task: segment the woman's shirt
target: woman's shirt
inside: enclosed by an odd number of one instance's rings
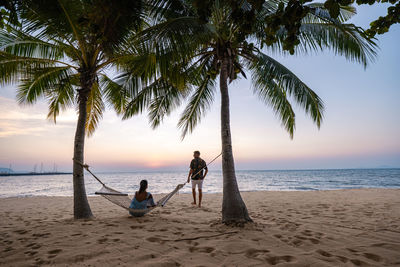
[[[145,199],[141,201],[138,201],[136,198],[136,193],[135,196],[132,200],[131,204],[130,204],[129,208],[134,209],[145,210],[150,206],[155,206],[154,200],[150,193],[147,193],[147,195]],[[134,216],[143,216],[144,214],[130,212],[131,215]]]

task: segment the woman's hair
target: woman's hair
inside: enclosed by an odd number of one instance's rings
[[[145,192],[145,191],[147,188],[148,184],[147,180],[141,180],[140,185],[139,193],[141,193]]]

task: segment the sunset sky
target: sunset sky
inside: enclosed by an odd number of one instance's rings
[[[252,92],[250,80],[241,79],[230,84],[231,102],[231,122],[234,150],[237,169],[293,169],[340,168],[400,167],[400,54],[399,50],[400,38],[400,25],[394,25],[388,34],[378,37],[380,49],[377,60],[365,70],[362,66],[328,52],[304,56],[273,56],[296,74],[322,98],[326,106],[325,119],[319,131],[301,109],[296,109],[297,126],[294,139],[291,140],[270,108],[262,103]],[[192,134],[182,141],[176,125],[182,108],[175,112],[156,130],[151,130],[145,114],[123,121],[111,110],[107,110],[99,128],[91,138],[87,139],[85,152],[86,162],[99,171],[172,170],[182,170],[187,169],[193,150],[200,150],[206,162],[220,153],[219,92],[212,107]],[[15,171],[32,170],[34,165],[43,162],[45,170],[51,170],[55,162],[60,170],[71,171],[74,132],[77,116],[74,109],[68,110],[60,116],[56,125],[46,119],[47,105],[43,100],[32,106],[19,106],[15,100],[15,86],[0,88],[0,167],[8,167],[10,163]],[[385,7],[379,5],[358,7],[359,14],[351,22],[366,28],[370,21],[386,13]],[[212,168],[221,169],[218,161]]]

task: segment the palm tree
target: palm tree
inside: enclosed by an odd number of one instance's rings
[[[0,30],[0,79],[3,84],[18,84],[18,102],[31,104],[42,98],[48,101],[49,107],[48,118],[56,122],[56,118],[62,110],[75,105],[78,111],[78,117],[74,142],[73,167],[74,218],[90,218],[92,214],[85,192],[83,167],[78,162],[84,162],[84,147],[85,135],[91,135],[97,126],[105,108],[105,102],[109,103],[119,114],[123,109],[125,97],[136,87],[121,91],[115,86],[116,82],[107,75],[112,68],[118,68],[124,66],[130,66],[131,71],[130,75],[136,78],[138,82],[135,86],[140,86],[140,81],[145,82],[147,78],[146,69],[142,66],[149,63],[139,48],[135,48],[132,41],[134,36],[143,26],[144,5],[142,1],[132,0],[109,1],[103,0],[89,1],[79,0],[23,0],[18,6],[18,14],[23,26],[19,28],[12,27],[10,31]],[[151,64],[146,67],[151,68]],[[151,57],[150,62],[154,61]]]
[[[175,5],[179,2],[182,8],[181,12],[164,11],[166,18],[158,24],[143,31],[142,38],[150,42],[155,40],[153,49],[157,51],[174,51],[182,57],[175,63],[174,68],[179,69],[187,89],[178,91],[171,89],[168,94],[155,94],[152,88],[144,88],[133,95],[126,108],[124,117],[127,118],[148,108],[151,124],[155,127],[162,121],[164,116],[168,114],[186,98],[188,102],[177,125],[182,129],[182,137],[191,132],[211,105],[214,98],[217,80],[219,76],[219,88],[221,95],[221,129],[223,184],[222,222],[227,223],[244,223],[251,220],[244,202],[241,197],[236,179],[230,127],[229,92],[228,84],[240,75],[246,78],[246,72],[250,74],[254,92],[263,102],[272,107],[292,139],[295,128],[295,114],[291,104],[295,102],[301,106],[319,128],[322,122],[324,106],[317,94],[288,69],[267,54],[274,52],[283,53],[283,41],[288,33],[282,27],[278,32],[276,41],[264,48],[266,27],[265,18],[279,9],[277,1],[265,1],[261,11],[256,14],[257,18],[248,33],[241,31],[241,26],[229,6],[223,1],[215,0],[211,9],[211,16],[206,23],[198,18],[194,8],[190,6],[190,1],[172,1]],[[297,54],[328,49],[350,60],[366,65],[375,55],[376,44],[365,37],[363,30],[351,24],[345,23],[356,11],[351,7],[341,7],[339,19],[332,19],[322,4],[311,3],[307,5],[311,10],[302,21],[300,28],[300,43],[295,50]],[[249,8],[250,4],[243,0],[243,9]]]

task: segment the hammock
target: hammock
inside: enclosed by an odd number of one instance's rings
[[[128,196],[128,194],[122,193],[103,184],[102,188],[98,191],[95,192],[95,194],[100,195],[108,200],[113,203],[127,210],[132,213],[143,214],[145,214],[149,212],[158,207],[163,207],[171,197],[177,193],[180,189],[184,187],[185,184],[178,184],[174,190],[163,197],[159,200],[157,201],[156,206],[145,209],[135,209],[129,208],[131,201],[131,200]]]
[[[131,199],[129,198],[128,194],[120,192],[112,188],[105,185],[95,174],[91,172],[88,165],[82,163],[75,159],[72,160],[79,164],[89,172],[102,186],[100,190],[95,192],[95,194],[100,195],[116,205],[120,206],[120,207],[125,209],[132,213],[141,214],[145,214],[150,212],[158,207],[164,207],[170,198],[173,196],[181,189],[185,186],[186,182],[182,184],[178,184],[175,189],[157,201],[156,206],[145,209],[133,209],[129,207],[131,203]],[[205,168],[217,159],[217,158],[223,154],[221,153],[197,172],[194,176],[198,174]]]
[[[150,207],[146,209],[135,209],[129,208],[131,203],[131,199],[129,198],[128,194],[118,191],[110,187],[105,185],[94,173],[92,173],[87,164],[84,164],[74,159],[74,161],[82,166],[102,185],[101,189],[95,192],[96,195],[100,195],[116,205],[120,206],[120,207],[125,209],[132,213],[140,214],[140,215],[148,213],[158,207],[163,207],[171,197],[177,193],[181,188],[183,188],[186,183],[177,185],[174,190],[169,193],[163,197],[158,201],[154,207]]]

